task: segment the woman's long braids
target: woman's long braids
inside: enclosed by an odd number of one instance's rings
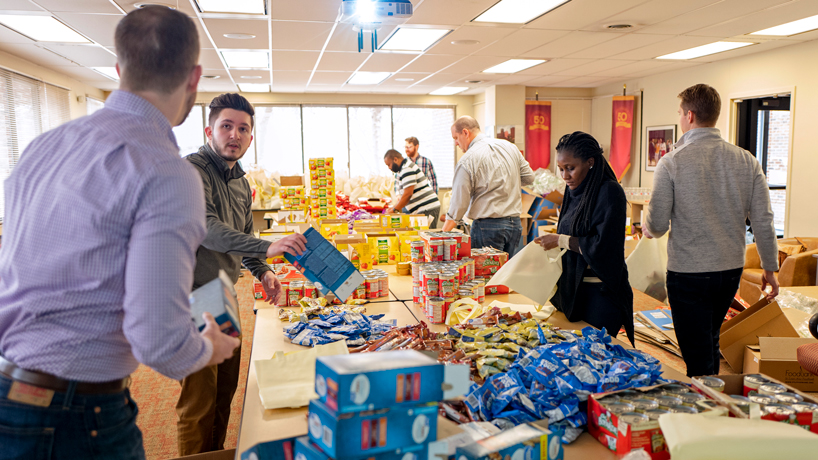
[[[584,191],[580,199],[570,231],[570,236],[585,236],[590,233],[591,221],[591,216],[594,210],[601,186],[607,180],[617,181],[615,174],[608,162],[603,155],[603,150],[594,137],[586,133],[578,131],[571,134],[564,135],[560,140],[556,148],[557,152],[565,152],[585,162],[593,158],[595,167],[589,171],[584,180]],[[571,198],[566,187],[565,200],[563,206],[567,207]]]

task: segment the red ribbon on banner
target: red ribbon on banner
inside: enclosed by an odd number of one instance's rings
[[[632,96],[615,96],[613,99],[613,119],[610,158],[610,163],[619,181],[630,168],[634,113],[634,102],[635,98]]]
[[[526,158],[533,170],[550,167],[551,138],[551,102],[545,101],[526,101],[526,127],[525,131],[526,135]]]

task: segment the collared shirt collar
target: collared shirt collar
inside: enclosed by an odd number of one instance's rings
[[[161,131],[167,133],[169,137],[178,148],[175,136],[172,131],[172,127],[169,121],[162,112],[147,100],[135,94],[121,90],[114,90],[106,100],[105,107],[113,110],[128,113],[146,118]]]
[[[470,144],[469,146],[469,150],[471,149],[474,144],[480,141],[487,136],[483,133],[481,133],[477,135]]]
[[[209,144],[205,144],[200,148],[200,152],[203,153],[210,163],[220,171],[226,181],[243,177],[245,173],[238,161],[234,164],[233,168],[229,168],[227,162],[214,151]]]
[[[707,139],[722,139],[718,128],[696,128],[692,129],[683,135],[675,145],[677,148],[682,145],[698,140]]]

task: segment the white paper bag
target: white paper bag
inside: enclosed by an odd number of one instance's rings
[[[556,285],[562,273],[562,256],[566,250],[555,248],[545,252],[539,244],[532,242],[507,262],[490,280],[486,285],[504,285],[525,296],[541,305],[545,304],[552,298],[556,291]]]
[[[667,249],[668,237],[666,233],[663,237],[654,239],[642,238],[626,261],[628,270],[630,286],[660,301],[664,301],[667,297],[666,286],[668,255]]]

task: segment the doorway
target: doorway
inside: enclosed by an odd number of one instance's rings
[[[758,160],[766,177],[769,188],[776,232],[779,238],[785,236],[787,187],[791,128],[791,95],[778,95],[778,96],[747,99],[737,103],[738,112],[737,145],[751,152]]]

